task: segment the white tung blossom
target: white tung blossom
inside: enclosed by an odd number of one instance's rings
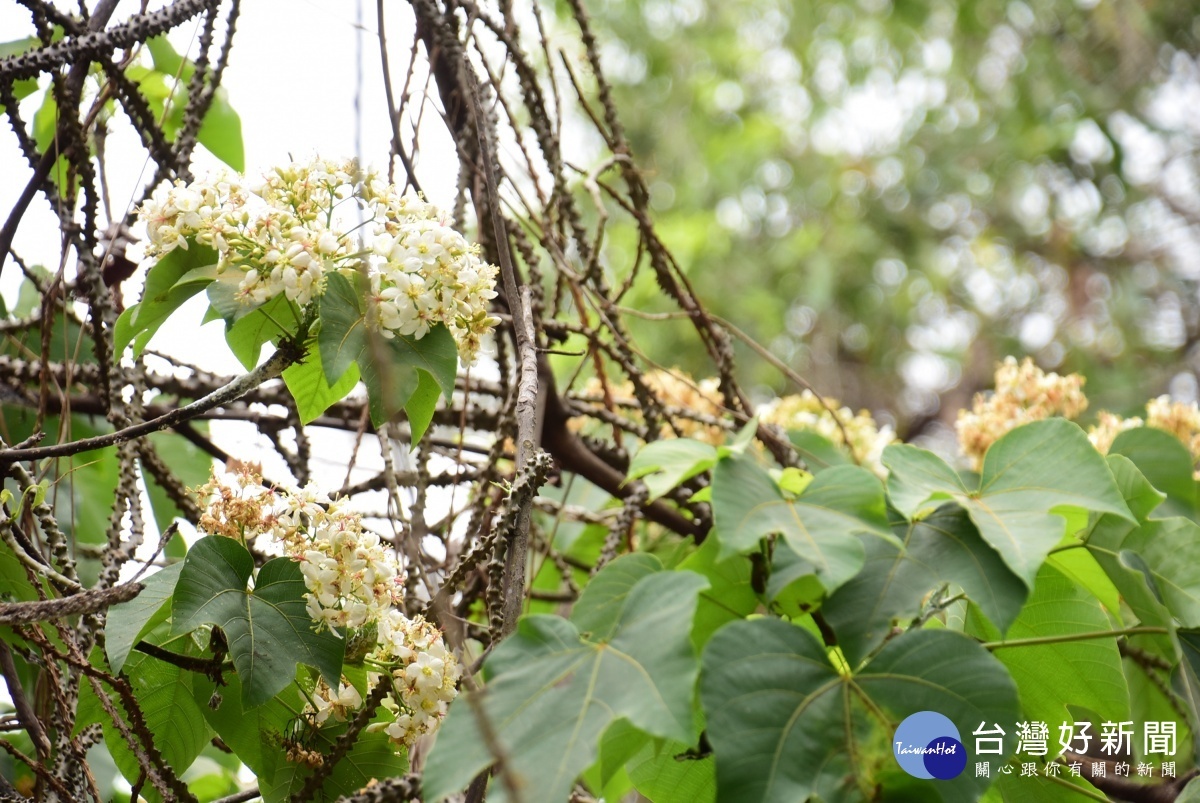
[[[437,208],[412,192],[406,193],[353,162],[315,159],[276,167],[251,183],[228,171],[189,183],[160,186],[138,212],[148,232],[147,259],[155,260],[194,241],[218,252],[217,273],[239,273],[237,296],[244,304],[258,306],[282,294],[303,308],[324,293],[329,271],[364,272],[370,278],[369,323],[390,339],[397,335],[421,338],[435,325],[444,324],[454,336],[464,362],[472,362],[480,352],[482,338],[499,320],[488,313],[498,269],[480,260],[479,249],[453,228]],[[356,208],[367,223],[360,227]]]
[[[437,628],[419,616],[410,620],[402,611],[404,575],[393,552],[376,535],[362,526],[360,517],[310,484],[303,489],[268,488],[254,470],[242,470],[215,476],[199,490],[206,504],[199,528],[210,535],[232,537],[247,542],[262,537],[280,545],[287,556],[298,562],[306,587],[306,609],[318,629],[351,630],[357,636],[374,640],[365,651],[368,688],[373,689],[387,677],[391,687],[383,705],[387,719],[370,727],[386,732],[398,748],[412,746],[420,737],[437,731],[456,692],[462,669]],[[321,679],[312,691],[304,715],[318,728],[329,720],[344,722],[363,706],[364,695],[343,676],[336,690]]]

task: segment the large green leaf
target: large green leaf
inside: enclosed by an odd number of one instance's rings
[[[1168,611],[1186,627],[1200,627],[1200,525],[1189,519],[1174,517],[1160,520],[1150,519],[1127,535],[1121,543],[1122,559],[1130,567],[1147,573],[1153,578],[1154,588]]]
[[[609,637],[602,641],[585,640],[574,623],[549,615],[523,617],[516,632],[501,644],[485,665],[490,679],[482,692],[465,694],[455,702],[427,761],[423,783],[425,797],[433,801],[458,791],[494,760],[475,718],[475,708],[488,718],[492,732],[507,756],[506,770],[514,775],[526,803],[565,801],[577,776],[597,760],[601,734],[621,717],[651,735],[690,743],[694,737],[692,701],[697,664],[688,636],[698,594],[706,582],[691,572],[654,572],[636,582],[624,599]]]
[[[408,767],[407,759],[398,754],[386,732],[361,732],[350,751],[338,761],[313,800],[334,800],[344,795],[350,795],[369,784],[372,779],[382,779],[402,775]],[[301,791],[312,770],[307,767],[293,763],[281,763],[270,781],[264,782],[260,778],[260,791],[264,803],[288,803],[295,794]],[[309,749],[328,753],[345,726],[323,729],[313,737]]]
[[[1119,624],[1123,621],[1119,592],[1104,569],[1090,552],[1073,544],[1069,547],[1050,553],[1044,566],[1051,566],[1098,599],[1110,616]]]
[[[696,572],[708,580],[710,587],[701,593],[692,628],[692,642],[698,651],[718,629],[731,621],[744,618],[754,612],[759,607],[759,598],[752,585],[752,563],[746,556],[736,555],[722,560],[718,558],[720,548],[714,539],[707,539],[699,549],[678,565],[678,569]]]
[[[197,134],[197,140],[212,154],[238,172],[244,171],[244,146],[240,116],[230,103],[227,90],[223,87],[218,87],[214,95],[212,103],[205,115],[200,129]]]
[[[1177,630],[1179,653],[1182,659],[1173,678],[1172,688],[1178,695],[1188,719],[1187,725],[1192,734],[1200,733],[1200,719],[1196,716],[1200,708],[1200,630],[1193,629],[1185,630]],[[1200,757],[1196,755],[1200,748],[1200,743],[1193,739],[1191,759],[1195,763]]]
[[[864,548],[856,533],[865,532],[895,540],[888,527],[882,487],[878,479],[867,470],[852,466],[830,468],[818,474],[800,496],[793,498],[786,496],[768,474],[749,457],[724,457],[714,469],[712,501],[717,536],[720,540],[722,557],[751,549],[765,536],[780,533],[793,551],[814,566],[818,578],[827,591],[832,592],[856,574],[863,565]]]
[[[679,742],[657,739],[645,745],[629,761],[627,771],[634,786],[641,795],[654,803],[715,803],[717,788],[715,776],[715,760],[710,756],[702,759],[683,756],[688,746]]]
[[[1174,803],[1200,803],[1200,778],[1191,780],[1180,794]]]
[[[326,276],[326,289],[320,301],[320,314],[321,326],[318,343],[327,377],[330,382],[336,382],[349,367],[361,358],[367,343],[367,330],[363,304],[361,300],[366,291],[366,281],[356,273],[349,277],[336,272]]]
[[[283,373],[283,379],[297,406],[301,424],[306,425],[320,416],[331,406],[346,397],[358,382],[359,376],[357,365],[352,365],[331,387],[324,370],[319,349],[312,347],[307,350],[303,360],[288,367]]]
[[[272,342],[277,343],[282,339],[293,335],[299,327],[300,317],[299,308],[283,295],[277,295],[259,307],[245,309],[243,314],[226,317],[226,341],[233,353],[249,371],[258,364],[263,345]],[[221,283],[212,283],[209,292],[210,302],[213,296],[213,290]]]
[[[449,399],[453,391],[457,367],[457,347],[450,331],[440,324],[435,326],[421,339],[398,335],[390,339],[378,338],[383,347],[381,358],[370,360],[371,370],[366,369],[360,360],[360,367],[365,379],[376,376],[377,387],[381,389],[390,387],[391,380],[387,378],[390,373],[400,374],[415,369],[430,375],[445,398]],[[387,415],[392,405],[392,400],[383,397],[380,401],[380,409]],[[373,383],[368,382],[369,389]]]
[[[404,409],[409,422],[410,430],[410,443],[415,446],[421,439],[428,429],[432,421],[438,402],[442,394],[437,381],[429,372],[422,370],[417,370],[418,382],[417,387],[408,400]]]
[[[1173,628],[1172,616],[1163,603],[1163,598],[1152,572],[1141,557],[1125,547],[1125,540],[1138,526],[1112,514],[1104,514],[1096,518],[1086,537],[1086,550],[1104,571],[1140,624],[1146,626]],[[1128,458],[1111,454],[1107,459],[1128,506],[1142,525],[1163,499],[1163,495],[1155,490]],[[1174,662],[1175,648],[1170,635],[1142,635],[1134,637],[1136,645]]]
[[[279,746],[289,730],[289,726],[305,706],[305,700],[298,686],[291,684],[264,704],[252,707],[243,706],[242,682],[236,674],[226,674],[224,686],[217,687],[207,678],[197,675],[193,682],[195,699],[200,706],[209,725],[242,762],[254,772],[260,783],[271,783],[279,766],[287,763]]]
[[[169,603],[184,564],[178,563],[159,570],[142,580],[143,590],[132,600],[112,606],[108,612],[105,630],[105,649],[109,664],[114,672],[120,673],[134,645],[158,624],[166,620],[170,613]]]
[[[428,385],[422,390],[420,372],[427,373],[435,382],[437,388],[448,400],[452,394],[457,370],[457,347],[448,329],[441,325],[434,326],[423,338],[397,335],[389,339],[367,329],[363,304],[363,280],[356,273],[348,277],[337,271],[326,275],[326,290],[321,299],[320,314],[321,325],[316,339],[328,382],[335,383],[355,362],[368,389],[372,420],[377,425],[415,400],[414,410],[409,412],[414,432],[427,426],[432,413]]]
[[[664,570],[663,564],[657,557],[644,553],[634,553],[618,557],[586,584],[569,617],[584,639],[597,642],[604,641],[610,637],[618,625],[630,592],[644,578]]]
[[[1067,706],[1079,706],[1092,711],[1104,721],[1117,722],[1130,719],[1128,693],[1116,641],[1114,637],[998,648],[992,652],[1008,669],[1019,688],[1023,712],[1030,720],[1049,723],[1051,733],[1056,733],[1059,723],[1075,720]],[[1051,566],[1045,565],[1041,569],[1029,600],[1007,633],[1006,640],[1068,638],[1079,634],[1100,632],[1110,629],[1109,619],[1095,597]]]
[[[913,630],[890,641],[873,660],[855,674],[842,674],[831,664],[821,643],[810,632],[776,619],[759,619],[729,624],[715,635],[704,651],[700,693],[707,721],[707,733],[715,751],[719,800],[735,803],[795,803],[815,794],[827,800],[872,798],[879,776],[899,772],[892,754],[891,738],[897,725],[906,717],[920,711],[936,711],[953,721],[967,750],[969,769],[978,761],[990,761],[993,772],[1002,762],[1002,756],[975,756],[970,734],[982,723],[1000,723],[1007,731],[1019,713],[1016,688],[1003,665],[979,644],[960,634],[944,630]],[[976,800],[990,782],[969,771],[949,781],[913,781],[921,800],[966,803]],[[1006,754],[1014,744],[1005,736]]]
[[[138,303],[128,308],[119,316],[114,333],[115,351],[120,354],[131,341],[138,355],[165,321],[185,302],[213,281],[218,257],[216,251],[189,239],[186,248],[178,247],[164,256],[148,271],[142,298]]]
[[[215,156],[236,171],[244,172],[244,149],[240,117],[230,104],[226,90],[222,87],[218,87],[197,134],[197,140]],[[176,52],[164,35],[147,40],[147,47],[151,54],[154,67],[152,74],[161,77],[178,78],[181,83],[173,100],[172,113],[164,122],[164,131],[172,142],[182,121],[187,99],[187,84],[195,70],[194,63]],[[159,98],[154,110],[161,117],[164,98]]]
[[[852,462],[846,452],[828,439],[814,432],[807,430],[791,430],[788,434],[791,442],[809,470],[815,473],[827,468],[840,465],[850,465]]]
[[[173,605],[173,632],[186,633],[203,625],[215,625],[223,629],[229,644],[230,654],[242,682],[243,704],[248,707],[264,703],[295,679],[297,662],[317,668],[332,686],[339,684],[344,642],[329,631],[318,632],[305,607],[305,584],[297,563],[285,557],[268,561],[258,572],[253,591],[246,589],[255,564],[249,552],[234,540],[219,536],[208,536],[197,541],[189,550],[175,590]]]
[[[42,42],[34,37],[26,37],[21,39],[0,43],[0,59],[18,55],[39,46]],[[12,83],[11,87],[15,100],[19,101],[37,91],[38,85],[37,79],[22,79]],[[4,111],[4,106],[0,103],[0,111]]]
[[[1164,673],[1156,667],[1148,666],[1130,657],[1124,657],[1123,663],[1130,699],[1130,720],[1136,723],[1173,721],[1177,723],[1177,756],[1191,756],[1194,748],[1192,730],[1185,717],[1181,717],[1178,709],[1182,701],[1165,681]],[[1160,754],[1147,755],[1145,740],[1134,738],[1131,745],[1135,759],[1154,763],[1171,758]]]
[[[1114,440],[1109,450],[1108,455],[1121,455],[1129,459],[1156,489],[1167,495],[1168,513],[1176,515],[1193,515],[1197,506],[1197,485],[1193,477],[1193,460],[1191,454],[1179,439],[1165,431],[1148,427],[1140,427],[1120,433]]]
[[[600,743],[600,759],[592,770],[598,776],[599,786],[607,786],[612,779],[622,773],[627,763],[646,745],[654,739],[638,729],[623,718],[615,722],[606,729]]]
[[[107,447],[81,453],[53,461],[45,477],[50,482],[44,500],[53,506],[56,520],[66,535],[80,543],[98,545],[106,542],[119,474],[116,447]],[[82,439],[104,434],[111,429],[94,417],[72,414],[65,427],[59,416],[48,416],[40,423],[42,432],[60,433],[62,441]],[[30,436],[37,421],[36,409],[14,405],[0,405],[0,414],[6,427],[5,438],[11,442],[18,442]],[[85,584],[93,583],[98,562],[85,558],[80,561],[81,576]]]
[[[58,109],[55,92],[47,91],[43,93],[43,100],[34,115],[32,129],[34,140],[38,151],[43,154],[49,151],[56,138],[60,116]],[[55,160],[50,172],[50,176],[62,196],[73,203],[79,184],[78,179],[66,155],[62,155]]]
[[[999,775],[996,782],[982,799],[982,803],[1083,803],[1090,800],[1097,800],[1098,791],[1081,777],[1072,777],[1068,771],[1062,770],[1054,781],[1041,774],[1031,777],[1023,777],[1017,773]]]
[[[838,643],[851,665],[856,665],[883,642],[893,626],[906,626],[908,621],[919,615],[930,594],[946,586],[947,597],[960,592],[976,603],[1001,631],[1007,630],[1026,599],[1027,589],[982,538],[964,510],[956,505],[945,504],[929,517],[910,523],[898,517],[893,523],[895,533],[903,540],[903,549],[877,538],[863,538],[867,557],[862,571],[829,597],[821,611],[838,636]]]
[[[958,475],[935,454],[909,445],[888,446],[882,460],[890,471],[888,491],[894,505],[910,519],[931,504],[951,498],[965,508],[984,539],[997,550],[1013,572],[1031,587],[1048,552],[1063,538],[1065,517],[1059,510],[1072,508],[1101,513],[1109,513],[1133,520],[1105,462],[1078,426],[1063,419],[1050,419],[1015,428],[993,444],[985,456],[979,490],[969,490]]]
[[[649,499],[656,499],[681,483],[711,468],[717,459],[717,449],[709,444],[685,438],[671,438],[651,442],[642,447],[634,456],[630,463],[628,474],[629,480],[642,479],[650,493]]]

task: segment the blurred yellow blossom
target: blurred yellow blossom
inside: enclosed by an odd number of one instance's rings
[[[990,394],[976,394],[971,410],[960,411],[956,427],[961,450],[970,459],[974,470],[980,470],[985,452],[993,443],[1016,426],[1056,416],[1073,419],[1086,410],[1088,402],[1082,391],[1085,378],[1077,374],[1061,375],[1043,372],[1029,357],[1019,363],[1010,355],[999,365],[995,374],[995,390]]]
[[[759,418],[764,422],[777,425],[786,430],[804,430],[814,432],[840,447],[847,447],[857,463],[883,478],[887,473],[881,462],[882,453],[886,446],[897,440],[890,426],[879,427],[869,412],[864,409],[856,414],[848,407],[841,406],[837,399],[825,397],[823,401],[808,389],[801,394],[781,397],[759,408]]]
[[[1147,402],[1147,412],[1146,425],[1167,431],[1180,440],[1189,449],[1194,461],[1200,460],[1200,411],[1196,403],[1172,402],[1168,396],[1164,395]]]
[[[645,385],[667,410],[675,426],[664,423],[659,434],[661,438],[688,437],[718,446],[724,442],[726,430],[718,423],[724,416],[724,399],[718,388],[719,382],[714,378],[696,380],[686,373],[676,369],[668,370],[656,369],[646,373],[643,378]],[[623,414],[630,420],[641,424],[643,420],[631,381],[609,382],[607,386],[613,404],[623,409]],[[590,404],[599,407],[605,405],[604,386],[598,378],[593,377],[588,380],[580,397]],[[584,422],[576,418],[571,424],[576,432],[584,428]]]
[[[1088,436],[1090,441],[1101,454],[1107,454],[1114,440],[1121,432],[1143,426],[1145,421],[1138,417],[1124,418],[1118,415],[1102,410],[1098,415],[1097,422],[1089,431]]]

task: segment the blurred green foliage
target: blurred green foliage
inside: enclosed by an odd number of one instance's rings
[[[891,411],[904,434],[929,433],[989,384],[994,362],[1007,354],[1032,354],[1044,367],[1085,372],[1096,407],[1126,412],[1150,395],[1171,391],[1185,400],[1196,395],[1191,348],[1200,334],[1196,279],[1200,277],[1200,183],[1196,160],[1200,123],[1200,70],[1194,55],[1200,35],[1200,5],[1129,0],[1021,0],[788,2],[784,0],[605,0],[589,6],[607,73],[638,164],[645,169],[658,228],[711,310],[741,326],[817,386],[853,405]],[[703,374],[711,371],[685,322],[641,321],[633,332],[653,360]],[[608,239],[608,265],[619,277],[636,258],[636,231],[626,222]],[[740,370],[764,395],[784,390],[785,378],[743,349]],[[647,274],[622,303],[639,309],[672,310]]]

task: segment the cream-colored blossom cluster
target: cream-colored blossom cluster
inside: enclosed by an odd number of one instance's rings
[[[664,406],[690,415],[674,416],[674,429],[664,424],[660,437],[674,437],[676,430],[680,436],[692,438],[716,445],[724,441],[727,430],[707,420],[720,420],[725,414],[724,398],[719,389],[719,381],[712,377],[697,380],[678,370],[667,370],[657,369],[645,373],[644,382]],[[627,392],[632,396],[632,389],[628,387]]]
[[[1096,424],[1091,427],[1088,433],[1089,440],[1100,453],[1107,454],[1117,436],[1127,430],[1144,426],[1145,422],[1139,417],[1125,418],[1107,411],[1102,411],[1098,414]]]
[[[1167,431],[1180,440],[1188,449],[1195,461],[1200,462],[1200,410],[1196,403],[1172,402],[1168,396],[1163,395],[1146,403],[1146,425]]]
[[[1149,401],[1146,405],[1146,416],[1125,418],[1108,412],[1100,412],[1097,425],[1089,431],[1089,438],[1099,451],[1106,454],[1118,434],[1126,430],[1144,426],[1166,431],[1179,440],[1189,451],[1195,464],[1200,464],[1200,409],[1195,402],[1186,403],[1171,400],[1169,396],[1163,395]],[[1200,471],[1196,471],[1196,476],[1200,480]]]
[[[336,692],[330,686],[323,678],[319,679],[312,693],[310,702],[307,708],[307,719],[319,727],[332,718],[335,722],[343,722],[351,718],[364,703],[363,697],[356,688],[343,677]]]
[[[761,421],[777,425],[786,430],[802,430],[814,432],[838,446],[848,448],[857,463],[883,478],[887,473],[881,461],[884,448],[897,440],[891,426],[880,427],[867,410],[855,414],[850,408],[842,406],[836,399],[825,397],[824,402],[808,389],[800,394],[780,397],[758,408]]]
[[[841,447],[848,447],[857,462],[881,476],[887,475],[880,460],[884,448],[897,439],[890,426],[879,426],[868,411],[854,412],[834,399],[825,399],[836,413],[832,412],[809,390],[801,394],[781,397],[758,408],[760,420],[788,429],[811,430]],[[724,399],[717,378],[694,379],[680,370],[656,370],[645,373],[644,382],[669,412],[684,413],[673,417],[673,426],[663,425],[659,438],[688,437],[714,445],[723,445],[730,430],[715,423],[725,417]],[[629,410],[629,418],[641,421],[631,382],[618,384],[609,383],[609,392],[614,403]],[[593,377],[584,388],[583,396],[595,405],[603,400],[603,385]]]
[[[385,720],[368,725],[368,731],[384,731],[397,747],[410,748],[421,737],[436,732],[447,713],[449,703],[458,695],[457,686],[462,674],[461,666],[452,652],[447,649],[440,631],[420,616],[410,619],[394,608],[379,623],[377,647],[366,656],[368,694],[390,677],[390,694],[382,700]],[[319,681],[305,710],[310,721],[319,726],[331,719],[335,722],[346,722],[363,706],[363,695],[344,678],[336,691],[323,680]]]
[[[248,305],[259,305],[281,294],[303,307],[324,293],[329,271],[364,271],[370,282],[369,324],[389,338],[399,335],[421,338],[436,324],[444,324],[454,336],[463,360],[471,363],[480,351],[482,338],[499,321],[487,311],[493,297],[497,268],[480,260],[479,249],[453,228],[438,208],[411,192],[407,194],[351,161],[310,160],[278,166],[251,183],[228,171],[194,182],[160,187],[138,211],[148,232],[147,258],[157,259],[177,248],[188,248],[189,238],[218,252],[217,274],[239,273],[237,297]]]
[[[1019,363],[1011,355],[1002,362],[995,373],[995,390],[990,394],[976,394],[971,411],[960,411],[956,425],[960,446],[976,471],[981,467],[984,454],[993,443],[1009,431],[1024,424],[1056,416],[1074,419],[1087,409],[1087,400],[1082,390],[1085,379],[1077,374],[1061,375],[1043,372],[1029,357]]]
[[[237,538],[244,542],[267,536],[298,564],[306,586],[306,609],[318,628],[349,629],[357,636],[373,639],[364,651],[370,690],[390,676],[391,690],[382,703],[390,718],[371,727],[384,730],[398,747],[411,747],[421,736],[435,732],[446,715],[448,704],[455,698],[462,667],[446,645],[440,630],[419,616],[410,620],[402,611],[404,575],[392,551],[385,548],[376,534],[362,527],[361,517],[310,484],[301,490],[266,486],[255,469],[240,466],[234,471],[214,476],[199,490],[205,505],[199,528],[207,534]],[[350,718],[363,706],[363,695],[344,676],[336,689],[321,679],[312,691],[304,714],[317,728],[330,719],[339,723]]]
[[[370,726],[384,730],[396,744],[410,747],[421,736],[436,732],[447,712],[449,703],[456,697],[461,667],[454,654],[447,649],[440,631],[420,616],[410,619],[395,611],[381,622],[379,630],[379,645],[375,660],[393,665],[392,676],[393,694],[383,701],[391,721]]]
[[[719,381],[714,378],[696,380],[680,370],[667,370],[655,369],[642,376],[645,385],[670,412],[685,413],[672,416],[674,426],[664,424],[658,436],[663,438],[688,437],[718,446],[725,441],[726,429],[715,423],[725,417],[724,399],[719,389]],[[643,421],[631,381],[608,383],[609,396],[614,404],[624,409],[630,419],[639,422]],[[587,381],[582,395],[594,404],[604,404],[604,386],[598,378],[593,377]],[[576,418],[571,427],[576,430],[583,428],[583,423]]]
[[[391,552],[384,548],[377,534],[363,528],[360,515],[347,509],[342,500],[333,500],[310,483],[305,489],[267,488],[253,470],[247,469],[216,475],[200,491],[208,501],[199,528],[209,534],[234,537],[247,543],[264,535],[281,545],[285,554],[298,562],[307,589],[306,606],[309,614],[320,626],[335,629],[360,628],[379,620],[392,607],[402,602],[404,576]]]

